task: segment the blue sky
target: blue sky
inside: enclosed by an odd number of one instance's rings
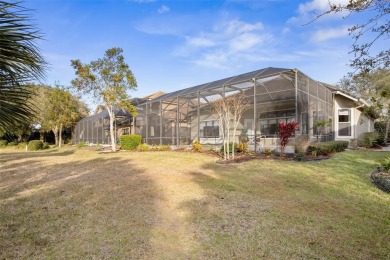
[[[46,39],[38,43],[42,53],[50,65],[45,83],[53,85],[56,81],[63,85],[69,85],[74,76],[74,72],[69,60],[78,59],[85,63],[102,57],[107,49],[114,47],[124,48],[124,55],[138,82],[138,90],[129,94],[133,97],[141,97],[159,91],[169,92],[223,78],[267,67],[297,68],[315,79],[332,84],[351,71],[347,64],[352,57],[349,53],[352,40],[346,29],[365,17],[350,17],[344,20],[341,14],[328,16],[306,25],[314,16],[327,8],[328,0],[270,0],[266,1],[242,0],[181,0],[170,1],[156,0],[26,0],[23,5],[34,10],[32,14],[35,23]],[[335,0],[333,2],[345,2],[345,0]]]

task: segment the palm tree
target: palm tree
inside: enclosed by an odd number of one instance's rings
[[[21,123],[29,117],[33,111],[32,107],[28,100],[32,92],[28,86],[28,82],[39,80],[43,79],[45,66],[46,64],[39,50],[35,44],[37,40],[42,39],[39,33],[31,23],[27,15],[29,10],[20,6],[18,3],[0,1],[0,131],[5,131],[13,125]]]

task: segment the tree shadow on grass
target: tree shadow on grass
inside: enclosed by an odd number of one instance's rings
[[[100,259],[123,258],[149,258],[159,254],[150,243],[155,222],[158,195],[154,183],[134,161],[117,157],[104,158],[53,164],[43,165],[39,154],[33,156],[34,160],[30,161],[29,167],[30,171],[26,173],[18,171],[19,163],[14,163],[15,172],[4,170],[0,173],[2,178],[0,193],[0,257],[5,259],[18,258],[96,258]],[[65,151],[62,155],[69,153]]]
[[[31,151],[19,152],[3,150],[0,152],[0,166],[2,165],[1,164],[7,162],[17,160],[28,158],[32,158],[51,157],[59,157],[71,155],[75,153],[75,150],[67,150],[59,151],[56,149],[51,149],[49,150],[35,151]]]

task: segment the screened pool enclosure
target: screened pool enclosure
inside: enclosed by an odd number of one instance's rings
[[[249,148],[257,150],[262,147],[277,146],[278,123],[294,121],[299,123],[299,129],[295,135],[307,136],[311,141],[323,141],[334,140],[332,126],[316,127],[316,122],[326,120],[333,119],[333,101],[332,90],[325,84],[317,82],[296,69],[267,68],[255,71],[180,90],[153,98],[137,98],[132,100],[138,111],[138,115],[135,119],[127,112],[120,110],[116,110],[115,131],[118,137],[123,134],[135,133],[142,135],[143,143],[158,145],[170,145],[174,146],[189,145],[196,140],[205,145],[221,146],[222,142],[222,128],[218,123],[218,116],[212,112],[211,105],[216,100],[240,93],[245,96],[245,100],[250,106],[242,116],[235,136],[229,139],[238,142],[241,135],[245,133],[248,140]],[[79,121],[74,132],[74,142],[78,143],[82,141],[91,144],[110,144],[109,123],[108,111],[104,111]]]
[[[239,137],[244,131],[248,138],[250,147],[255,150],[259,147],[277,145],[278,123],[294,121],[299,122],[299,129],[295,135],[305,135],[313,141],[324,141],[333,139],[332,127],[325,126],[320,129],[315,126],[315,122],[332,119],[333,103],[332,91],[323,84],[312,79],[296,69],[267,68],[255,71],[180,90],[144,102],[137,106],[139,114],[134,122],[135,133],[142,135],[144,142],[148,144],[180,146],[178,145],[188,145],[197,140],[206,145],[222,145],[221,128],[218,124],[217,115],[213,113],[210,104],[216,100],[239,93],[245,94],[245,99],[251,107],[244,112],[239,124],[237,133],[231,140],[239,141]]]
[[[103,111],[94,115],[85,118],[79,121],[76,126],[74,130],[73,137],[73,142],[77,144],[78,143],[83,142],[87,144],[110,144],[111,142],[109,127],[109,115],[107,110],[103,110]],[[118,137],[123,134],[129,134],[131,127],[131,123],[133,119],[130,114],[130,113],[121,109],[116,109],[114,112],[116,117],[115,121],[114,126],[115,131]]]

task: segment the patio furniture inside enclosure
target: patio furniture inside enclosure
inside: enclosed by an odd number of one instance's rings
[[[213,111],[211,103],[219,99],[240,93],[245,94],[245,101],[251,106],[245,111],[240,120],[236,136],[231,136],[231,140],[239,141],[240,135],[246,133],[249,145],[262,146],[275,145],[277,141],[278,123],[294,121],[299,123],[298,135],[304,135],[313,140],[332,140],[332,127],[327,126],[319,128],[315,126],[315,122],[332,119],[332,92],[322,84],[315,81],[296,69],[266,68],[263,69],[172,92],[146,102],[137,107],[139,112],[136,122],[135,132],[142,135],[144,142],[148,144],[165,145],[188,145],[197,140],[203,144],[218,145],[222,143],[222,131],[218,121],[218,117]],[[233,129],[233,123],[229,128]]]

